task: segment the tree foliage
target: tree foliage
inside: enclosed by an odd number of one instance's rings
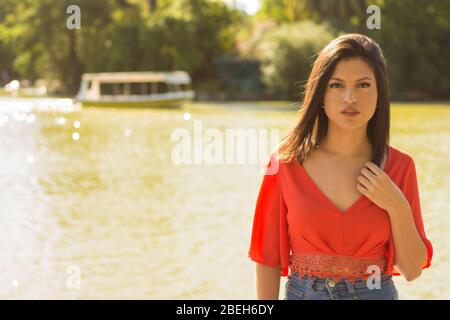
[[[380,43],[387,61],[393,98],[429,98],[448,99],[450,95],[450,82],[447,71],[450,67],[450,29],[449,24],[450,0],[261,0],[261,11],[254,17],[249,17],[243,13],[227,6],[220,0],[76,0],[81,10],[81,30],[69,30],[66,25],[66,8],[74,2],[70,0],[0,0],[0,86],[13,76],[33,80],[40,78],[55,80],[61,93],[74,94],[77,90],[82,72],[93,72],[184,69],[192,75],[197,88],[204,86],[222,90],[215,82],[223,79],[224,70],[218,61],[237,67],[244,60],[255,73],[254,65],[261,65],[261,72],[266,88],[276,96],[291,98],[296,89],[295,82],[306,80],[312,57],[331,36],[349,32],[357,32],[369,35]],[[368,4],[378,5],[381,10],[381,30],[368,30],[366,26]],[[221,57],[234,57],[232,63]],[[254,58],[259,58],[261,63],[253,62]]]
[[[132,71],[143,70],[168,70],[181,69],[189,71],[193,76],[195,81],[206,81],[215,75],[214,58],[234,51],[234,27],[241,18],[240,13],[227,7],[224,3],[204,0],[154,1],[157,5],[155,11],[149,11],[149,1],[131,0],[106,0],[102,1],[80,0],[76,2],[81,10],[81,29],[69,30],[66,25],[67,14],[65,9],[74,2],[67,0],[27,0],[19,1],[5,0],[0,3],[1,20],[0,29],[0,51],[3,68],[9,66],[25,78],[32,79],[43,78],[59,81],[61,92],[73,94],[77,91],[82,72]]]
[[[276,96],[283,99],[295,99],[299,98],[303,86],[308,78],[313,63],[317,53],[334,37],[328,26],[324,25],[318,25],[308,21],[292,24],[287,24],[266,33],[263,38],[258,44],[257,51],[257,56],[262,60],[262,68],[263,80],[265,84],[272,92]]]

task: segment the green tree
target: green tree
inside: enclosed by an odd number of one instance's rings
[[[66,23],[68,16],[66,12],[67,8],[73,2],[68,0],[42,0],[38,1],[24,0],[16,4],[11,19],[10,32],[15,33],[15,50],[16,56],[13,63],[14,69],[18,71],[21,76],[33,80],[39,78],[44,78],[48,80],[57,80],[60,85],[59,89],[61,93],[73,94],[77,91],[82,71],[84,67],[80,55],[79,43],[82,30],[68,30]],[[111,0],[101,2],[97,1],[81,0],[77,2],[82,12],[82,29],[92,21],[101,21],[100,26],[104,20],[105,14],[115,2]]]
[[[450,17],[450,2],[435,0],[405,0],[401,1],[389,0],[381,0],[379,4],[382,12],[381,25],[381,30],[371,33],[379,42],[384,51],[388,64],[391,86],[394,98],[411,98],[448,99],[450,95],[450,80],[448,74],[450,67],[450,23],[448,17]]]
[[[8,81],[8,77],[13,71],[12,67],[15,53],[13,49],[14,45],[15,33],[11,28],[12,20],[15,7],[13,0],[5,0],[0,3],[0,86],[4,85]]]
[[[342,0],[338,1],[320,0],[303,0],[303,4],[300,9],[306,12],[305,16],[317,22],[324,21],[328,22],[337,29],[351,29],[355,26],[359,26],[365,17],[366,9],[368,5],[366,0]]]
[[[274,20],[279,23],[292,22],[288,17],[292,16],[288,12],[287,2],[290,0],[261,0],[261,5],[260,9],[257,14],[257,17],[264,19],[270,19]],[[296,10],[292,12],[297,12]]]
[[[230,9],[223,3],[205,0],[180,0],[163,9],[158,9],[154,15],[149,15],[146,20],[147,33],[141,35],[144,49],[143,66],[148,68],[179,69],[187,70],[192,74],[195,81],[206,81],[217,76],[214,60],[222,55],[235,52],[235,38],[237,25],[243,17],[241,13]]]
[[[326,22],[337,29],[355,29],[360,23],[364,17],[367,6],[367,0],[341,0],[337,1],[331,0],[263,0],[260,11],[258,15],[263,18],[270,18],[280,23],[293,22],[303,20],[311,20],[317,23]]]
[[[302,88],[309,76],[310,71],[316,55],[330,40],[334,38],[334,34],[326,24],[318,25],[311,22],[301,22],[299,23],[282,25],[280,28],[266,32],[260,41],[257,46],[256,53],[262,62],[262,67],[263,81],[273,96],[284,99],[299,99]]]
[[[59,81],[61,93],[73,94],[77,91],[82,72],[184,69],[191,72],[195,81],[208,81],[217,76],[213,61],[224,54],[234,52],[236,28],[243,15],[237,11],[229,9],[224,3],[210,0],[184,0],[176,1],[162,0],[149,2],[145,0],[108,0],[102,1],[80,0],[76,2],[81,10],[81,30],[70,30],[66,27],[67,7],[73,2],[69,0],[25,0],[18,2],[7,0],[0,5],[3,19],[9,22],[0,26],[0,51],[5,65],[10,66],[23,77],[31,79],[42,78]]]

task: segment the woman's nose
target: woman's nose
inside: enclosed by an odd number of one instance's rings
[[[356,99],[353,92],[350,88],[347,88],[344,94],[343,99],[344,103],[351,104],[352,104],[356,103]]]

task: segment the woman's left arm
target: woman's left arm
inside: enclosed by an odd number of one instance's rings
[[[385,172],[372,162],[366,162],[366,166],[361,170],[361,174],[358,179],[357,189],[368,198],[381,208],[387,211],[391,224],[391,230],[395,247],[394,262],[396,268],[400,271],[407,281],[412,281],[421,275],[422,267],[425,263],[427,259],[427,249],[415,225],[411,207],[404,194]]]
[[[407,281],[412,281],[420,276],[422,272],[422,266],[426,263],[427,257],[427,252],[426,247],[415,226],[411,209],[408,202],[407,202],[394,207],[388,208],[387,211],[390,217],[391,227],[395,250],[395,259],[394,263],[397,269],[400,271]]]

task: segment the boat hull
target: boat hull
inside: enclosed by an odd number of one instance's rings
[[[181,98],[174,98],[176,99],[154,100],[132,101],[100,101],[102,100],[94,101],[95,100],[77,101],[84,107],[95,107],[128,108],[179,108],[183,104],[191,101],[191,99]]]

